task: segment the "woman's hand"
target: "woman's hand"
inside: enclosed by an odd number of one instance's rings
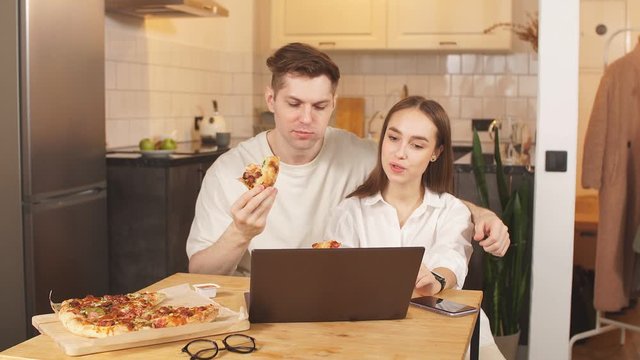
[[[442,290],[440,282],[437,281],[429,269],[423,264],[421,264],[418,275],[416,281],[415,288],[415,292],[422,296],[430,296],[434,295],[438,293]]]

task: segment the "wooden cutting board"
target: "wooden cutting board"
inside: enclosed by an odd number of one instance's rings
[[[124,334],[102,338],[89,338],[75,335],[68,331],[58,319],[56,314],[35,315],[32,319],[32,324],[40,332],[50,337],[63,350],[66,355],[75,356],[151,345],[181,340],[190,339],[247,330],[250,326],[246,310],[246,304],[242,293],[220,291],[216,299],[220,299],[223,303],[228,304],[240,311],[235,311],[221,305],[220,312],[216,320],[208,323],[189,324],[172,328],[150,329]],[[202,299],[190,289],[186,284],[160,290],[171,293],[165,301],[175,301],[168,305],[185,306],[197,306],[203,303],[194,303],[192,297],[195,296]]]
[[[365,109],[365,102],[364,98],[352,97],[338,97],[337,101],[335,117],[335,127],[349,131],[360,137],[364,137]]]
[[[32,323],[41,333],[49,336],[63,350],[66,355],[75,356],[145,346],[181,340],[197,338],[220,334],[249,330],[250,326],[248,319],[239,321],[235,319],[201,324],[190,324],[173,328],[151,329],[105,338],[87,338],[75,335],[66,330],[58,319],[56,314],[35,315],[32,319]]]

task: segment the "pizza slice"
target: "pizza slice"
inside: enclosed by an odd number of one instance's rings
[[[165,294],[157,292],[146,292],[142,293],[133,293],[121,295],[107,295],[100,297],[89,295],[80,299],[69,299],[62,302],[59,308],[58,317],[64,327],[74,334],[87,337],[103,337],[130,332],[136,330],[135,320],[141,316],[144,312],[158,305],[166,298]]]
[[[263,185],[267,187],[274,185],[279,171],[279,158],[276,156],[268,156],[263,161],[262,165],[254,164],[253,163],[246,166],[245,170],[242,176],[239,180],[249,189],[251,189],[257,185]]]
[[[138,326],[140,329],[151,328],[161,328],[181,326],[186,324],[211,322],[217,317],[219,310],[214,304],[192,307],[182,307],[162,306],[155,309],[151,309],[141,316],[138,320]]]
[[[327,240],[327,241],[313,243],[311,247],[317,249],[328,248],[340,248],[342,244],[339,242],[335,240]]]

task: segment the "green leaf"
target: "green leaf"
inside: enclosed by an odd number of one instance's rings
[[[498,192],[501,204],[501,208],[504,210],[509,199],[506,180],[505,178],[503,165],[501,157],[500,149],[499,130],[497,126],[494,129],[494,158],[496,162],[496,172]]]
[[[476,129],[474,127],[473,133],[472,156],[472,166],[477,188],[480,201],[480,205],[486,208],[490,208],[489,207],[488,189],[485,176],[485,164],[484,159],[482,154],[482,150],[478,134]]]

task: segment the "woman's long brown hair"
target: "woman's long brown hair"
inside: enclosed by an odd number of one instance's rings
[[[410,96],[398,102],[391,108],[386,117],[383,125],[378,146],[378,158],[376,166],[362,185],[360,185],[357,189],[347,196],[347,198],[355,196],[360,198],[373,195],[384,190],[388,184],[388,179],[382,167],[381,158],[381,150],[390,118],[397,112],[404,109],[414,108],[419,110],[433,122],[437,129],[436,140],[436,149],[441,146],[443,150],[435,162],[430,162],[422,177],[422,184],[432,191],[439,193],[447,192],[451,193],[453,189],[453,154],[451,142],[451,131],[449,118],[445,111],[440,104],[435,101],[427,99],[421,96]]]

